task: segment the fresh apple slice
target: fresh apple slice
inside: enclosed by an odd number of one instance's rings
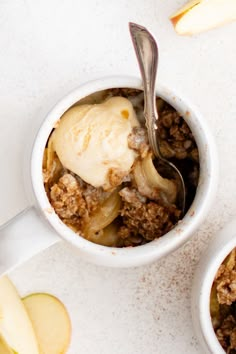
[[[23,302],[27,310],[32,322],[38,341],[40,350],[40,354],[62,354],[66,353],[70,342],[71,334],[71,324],[69,316],[65,307],[60,300],[53,296],[48,294],[42,293],[36,293],[28,296],[23,299]]]
[[[11,350],[13,354],[15,353],[20,354],[39,354],[37,340],[34,332],[33,327],[26,310],[14,286],[10,280],[5,276],[0,279],[0,330],[1,338],[4,338],[3,346],[6,342],[8,347],[8,351]],[[0,353],[2,354],[2,350]]]
[[[18,353],[12,350],[8,345],[4,339],[1,335],[0,333],[0,353],[3,354],[18,354]]]
[[[236,0],[193,0],[189,2],[182,8],[169,18],[172,22],[177,33],[181,35],[190,35],[205,31],[225,24],[234,20],[236,20]]]

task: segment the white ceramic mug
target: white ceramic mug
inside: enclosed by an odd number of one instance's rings
[[[199,113],[172,91],[158,85],[157,94],[172,105],[185,119],[193,133],[198,147],[200,159],[200,178],[195,198],[190,208],[182,221],[175,226],[168,234],[147,244],[131,248],[114,248],[101,246],[88,241],[74,232],[63,223],[51,207],[44,189],[42,173],[42,162],[44,149],[49,135],[56,123],[67,109],[84,97],[98,91],[110,88],[133,88],[142,89],[141,80],[137,78],[116,76],[104,78],[83,84],[61,100],[47,115],[34,139],[31,155],[25,170],[26,174],[26,187],[30,195],[28,208],[17,217],[2,227],[0,231],[0,274],[7,272],[13,267],[21,263],[37,253],[61,239],[68,241],[78,249],[79,255],[87,260],[97,264],[116,267],[126,267],[143,265],[161,258],[179,247],[190,238],[206,216],[216,190],[218,171],[218,166],[215,145],[206,123]]]
[[[219,342],[215,334],[212,324],[210,312],[210,295],[213,282],[216,274],[220,266],[229,253],[236,247],[236,220],[233,220],[216,234],[207,249],[201,257],[195,272],[192,291],[192,316],[194,328],[197,336],[206,354],[226,354]]]

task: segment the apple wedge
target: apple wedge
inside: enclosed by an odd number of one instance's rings
[[[35,293],[23,298],[23,302],[31,320],[38,340],[39,346],[40,354],[65,354],[67,351],[70,343],[71,333],[71,324],[69,316],[65,307],[60,300],[53,296],[48,294],[42,293]]]
[[[236,20],[236,0],[192,0],[170,17],[170,19],[177,33],[181,35],[190,35],[202,32],[214,28],[221,26],[234,20]]]
[[[14,286],[10,280],[5,276],[0,279],[0,348],[6,348],[0,350],[1,354],[6,352],[8,354],[39,354],[38,346],[36,338],[33,327],[26,310]]]
[[[0,334],[0,353],[3,354],[18,354],[17,352],[12,350],[8,345],[2,336]]]

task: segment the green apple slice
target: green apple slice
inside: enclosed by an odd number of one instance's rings
[[[37,293],[29,295],[22,300],[27,310],[29,316],[32,322],[37,339],[39,344],[40,354],[65,354],[67,351],[70,343],[71,333],[71,322],[67,311],[65,307],[60,300],[53,296],[49,294],[43,293]]]
[[[2,339],[1,344],[7,354],[29,354],[39,354],[38,345],[31,321],[30,320],[26,310],[14,286],[7,276],[3,276],[5,277],[0,278],[0,334]],[[5,351],[0,350],[1,354]]]

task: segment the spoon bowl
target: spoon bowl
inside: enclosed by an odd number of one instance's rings
[[[155,86],[158,61],[158,46],[152,34],[144,27],[134,23],[129,23],[129,27],[132,40],[138,61],[143,83],[144,95],[144,114],[150,146],[156,158],[154,161],[155,166],[158,166],[162,172],[163,176],[175,182],[177,189],[176,203],[181,211],[183,216],[185,212],[185,208],[186,194],[184,181],[182,175],[176,166],[171,162],[165,159],[160,152],[159,137],[159,133],[157,124],[158,118],[158,114],[156,104]]]

